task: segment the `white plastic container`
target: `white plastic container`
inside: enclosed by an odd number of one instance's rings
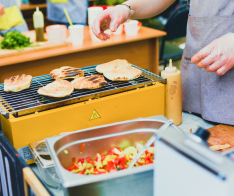
[[[66,41],[67,33],[67,27],[64,25],[50,25],[52,26],[47,26],[46,29],[47,34],[48,38],[48,41],[52,43],[62,43]]]
[[[132,20],[129,22],[124,24],[125,26],[125,34],[128,36],[136,36],[138,33],[138,21],[136,20]]]
[[[74,46],[78,46],[83,44],[84,34],[84,26],[82,25],[72,25],[74,26],[69,26],[70,35],[71,37],[71,41]]]
[[[114,35],[121,35],[123,31],[123,25],[120,25],[116,31],[117,32],[113,32]]]
[[[89,7],[88,10],[88,25],[91,26],[93,22],[99,14],[102,10],[103,12],[103,8],[101,7]]]
[[[61,184],[59,178],[57,174],[54,166],[54,162],[52,161],[48,150],[46,145],[45,141],[40,141],[38,142],[34,142],[29,144],[29,147],[34,157],[35,164],[37,165],[37,168],[40,175],[44,182],[49,186],[53,188],[59,189],[61,188]]]

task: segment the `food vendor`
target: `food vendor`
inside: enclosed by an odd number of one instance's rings
[[[234,21],[234,2],[229,0],[190,0],[189,4],[190,8],[187,29],[186,46],[183,55],[181,64],[182,80],[182,88],[183,110],[186,111],[199,114],[206,120],[219,123],[234,125],[234,116],[232,112],[234,107],[234,103],[233,99],[234,95]],[[152,17],[159,14],[172,4],[175,0],[129,0],[122,4],[104,11],[97,17],[92,27],[94,33],[100,40],[107,40],[110,36],[104,33],[105,30],[110,28],[111,31],[115,31],[121,23],[125,22],[129,19],[140,19]]]
[[[64,24],[67,26],[69,26],[69,24],[66,16],[64,12],[64,10],[65,8],[68,12],[72,22],[75,24],[86,25],[87,16],[88,0],[47,0],[47,15],[48,19],[52,21],[56,24]]]
[[[28,28],[18,7],[15,0],[0,0],[0,22],[0,35],[7,33],[8,31],[12,31],[16,30],[20,32],[24,32],[28,31]]]

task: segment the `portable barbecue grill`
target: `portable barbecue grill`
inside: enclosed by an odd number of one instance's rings
[[[132,65],[142,71],[142,75],[138,78],[127,82],[115,81],[107,80],[107,85],[98,89],[90,89],[76,90],[69,96],[62,98],[53,98],[39,95],[37,91],[40,87],[44,86],[54,81],[49,75],[34,77],[32,82],[30,88],[20,92],[15,93],[11,92],[4,92],[4,84],[0,84],[0,108],[2,128],[5,135],[14,146],[17,149],[27,155],[26,151],[28,152],[26,147],[29,143],[41,140],[47,137],[59,134],[63,132],[68,132],[109,123],[132,119],[140,117],[145,117],[159,115],[164,115],[164,86],[166,80],[148,71]],[[89,66],[91,67],[80,68],[85,72],[85,76],[100,74],[95,70],[96,66]]]

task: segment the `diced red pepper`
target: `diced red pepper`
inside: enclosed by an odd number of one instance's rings
[[[74,163],[76,163],[76,158],[74,156],[72,159],[73,164]]]
[[[79,164],[79,162],[84,163],[84,158],[80,159],[78,161]]]
[[[107,168],[108,172],[109,172],[115,169],[115,166],[113,162],[111,161],[109,161],[107,165]]]
[[[95,162],[98,162],[98,157],[96,157],[95,160]]]
[[[74,164],[68,168],[66,169],[70,171],[71,171],[75,169],[78,169],[78,166]]]
[[[125,157],[121,157],[120,160],[120,164],[119,165],[120,169],[125,169],[126,168],[125,165],[127,162],[127,158]]]
[[[124,157],[124,163],[128,163],[126,162],[128,161],[126,157]]]
[[[121,159],[117,158],[114,160],[115,165],[117,166],[119,164],[120,160]]]
[[[145,160],[146,164],[151,163],[153,163],[153,158],[149,156],[145,156]]]
[[[83,151],[85,147],[85,143],[84,143],[80,146],[82,147],[79,149],[81,153]]]
[[[93,164],[94,164],[94,163],[90,157],[87,157],[86,160],[88,163]]]
[[[111,152],[110,152],[106,155],[115,155]]]
[[[101,155],[101,161],[103,161],[105,159],[106,155]]]

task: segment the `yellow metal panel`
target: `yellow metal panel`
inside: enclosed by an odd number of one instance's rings
[[[12,131],[11,131],[12,129],[10,121],[4,117],[0,114],[0,118],[2,127],[2,131],[6,138],[9,140],[12,145],[13,145]]]
[[[164,84],[158,83],[153,86],[129,91],[93,100],[75,104],[42,112],[8,120],[2,120],[5,134],[11,141],[16,149],[26,146],[30,143],[42,140],[48,137],[58,135],[63,132],[69,132],[100,125],[143,117],[146,117],[158,115],[164,115]]]

